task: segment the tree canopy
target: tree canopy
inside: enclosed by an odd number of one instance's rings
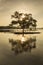
[[[16,10],[12,16],[11,14],[11,18],[18,19],[17,21],[13,20],[11,22],[12,25],[14,25],[18,23],[19,23],[22,28],[22,26],[27,27],[32,26],[36,27],[36,24],[37,20],[33,18],[31,13],[27,14],[28,13],[20,13],[17,11]]]

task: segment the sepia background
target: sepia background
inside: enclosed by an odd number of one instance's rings
[[[22,12],[25,13],[32,13],[34,18],[38,21],[37,23],[38,27],[43,27],[43,0],[0,0],[0,26],[4,25],[4,26],[8,25],[11,21],[11,15],[16,11]]]
[[[11,33],[5,32],[7,33],[3,32],[0,32],[0,65],[43,65],[43,29],[41,30],[42,29],[37,30],[41,32],[40,34],[28,34],[24,36],[28,38],[35,37],[36,37],[36,48],[35,49],[31,49],[31,52],[27,52],[29,51],[21,53],[20,53],[16,55],[15,54],[12,50],[12,45],[9,41],[9,39],[14,39],[12,40],[19,39],[21,40],[21,36],[23,35],[18,35]],[[0,0],[0,26],[8,26],[10,24],[11,20],[11,15],[16,11],[18,11],[24,13],[32,13],[33,17],[33,18],[37,20],[37,27],[40,27],[38,28],[43,27],[43,0]]]

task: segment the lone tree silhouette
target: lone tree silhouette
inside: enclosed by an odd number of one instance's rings
[[[37,20],[33,18],[31,13],[27,14],[28,13],[23,14],[25,13],[20,13],[17,11],[16,10],[12,16],[11,14],[11,18],[14,18],[14,20],[12,20],[10,25],[8,26],[12,26],[18,24],[20,24],[18,25],[22,28],[29,28],[31,31],[32,29],[36,30],[37,23],[36,25]],[[15,19],[16,19],[16,20],[15,21]]]

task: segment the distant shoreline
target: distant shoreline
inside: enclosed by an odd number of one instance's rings
[[[21,32],[22,28],[18,28],[7,26],[0,26],[0,32],[7,32],[17,34],[23,34],[23,32]],[[31,31],[30,29],[30,32],[28,28],[23,29],[28,31],[26,32],[25,30],[24,34],[37,34],[41,33],[37,30],[43,30],[43,28],[36,28],[36,30]],[[15,31],[13,30],[18,30],[16,31]],[[21,31],[17,31],[19,30]]]
[[[13,27],[7,26],[0,26],[0,30],[5,29],[23,29],[21,28]],[[43,29],[43,27],[39,27],[41,28],[35,28],[38,29]],[[29,29],[27,28],[26,28],[24,29]]]

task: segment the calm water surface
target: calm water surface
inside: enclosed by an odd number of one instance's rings
[[[21,53],[20,53],[17,55],[15,55],[13,51],[11,49],[12,46],[11,45],[9,42],[9,39],[15,39],[13,40],[20,39],[21,39],[21,35],[16,35],[9,33],[0,33],[0,65],[43,65],[43,31],[41,31],[41,34],[38,34],[34,35],[36,34],[32,35],[24,35],[27,37],[31,37],[36,36],[36,48],[31,50],[31,54],[29,51]]]

